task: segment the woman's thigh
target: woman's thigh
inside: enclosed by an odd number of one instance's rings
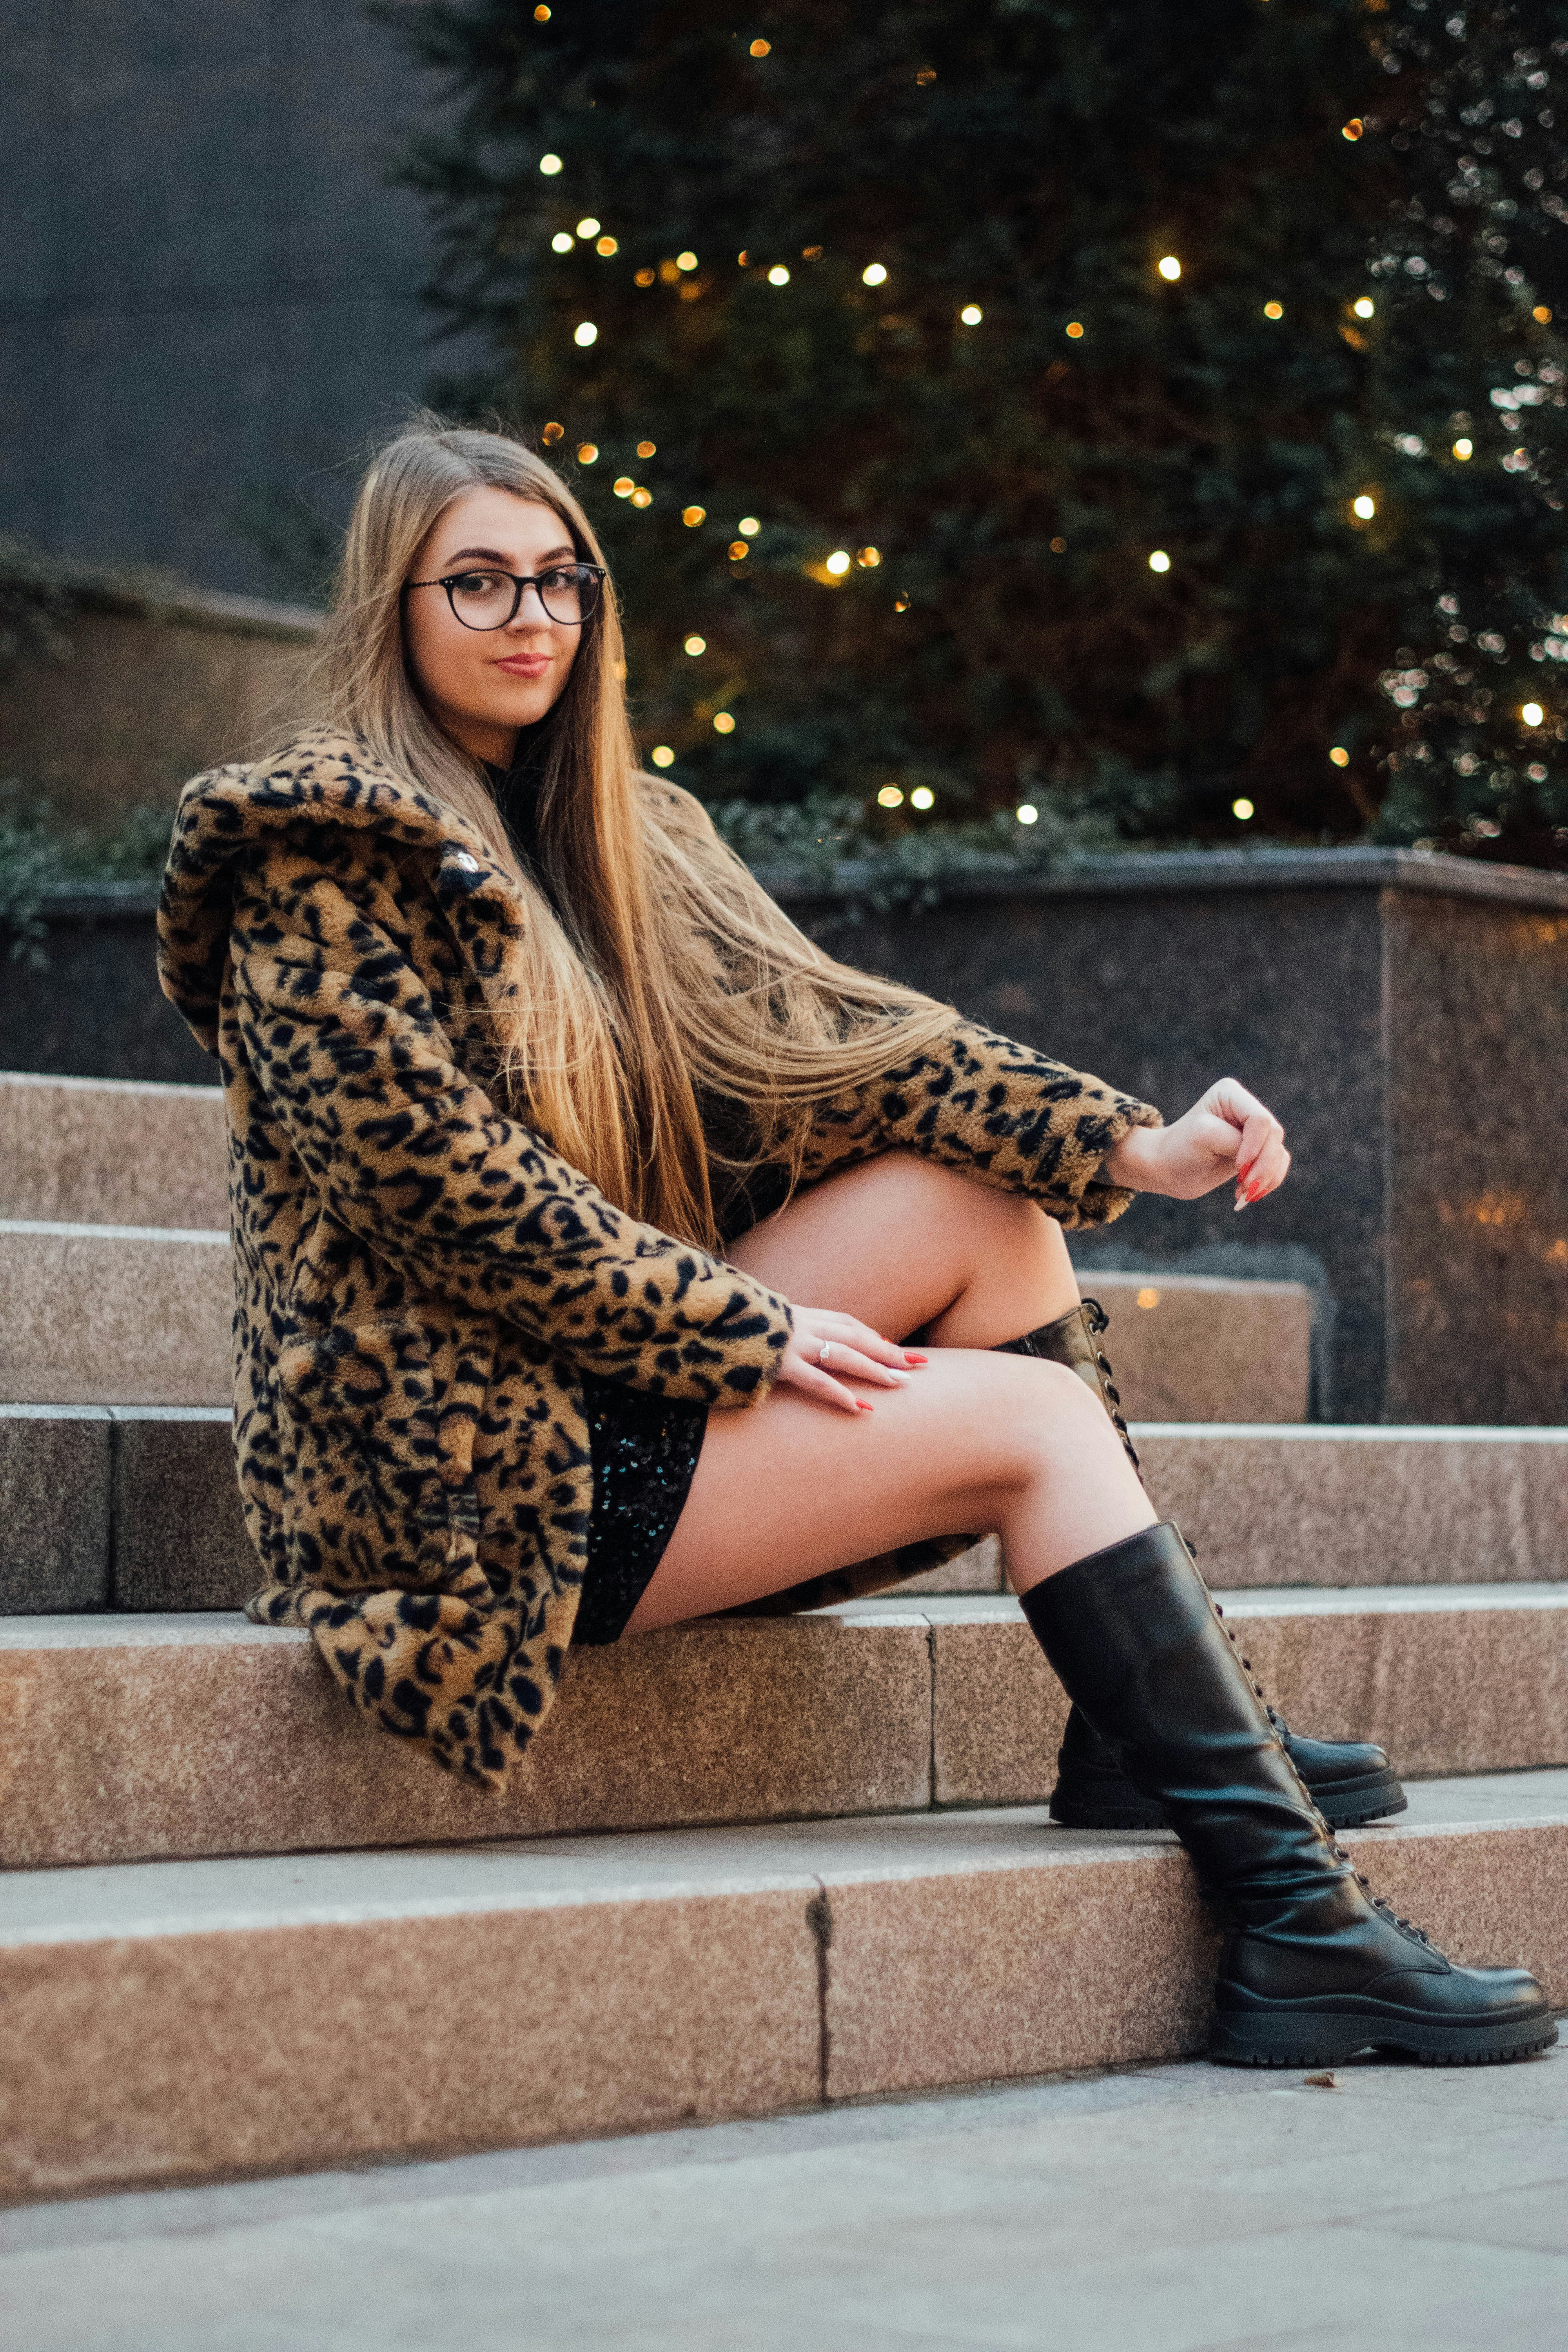
[[[988,1187],[909,1152],[893,1150],[808,1187],[729,1247],[726,1256],[785,1297],[856,1316],[895,1341],[921,1331],[937,1345],[969,1348],[994,1347],[1071,1309],[1079,1293],[1060,1228],[1034,1202]]]
[[[854,1415],[776,1388],[758,1407],[710,1413],[693,1483],[668,1548],[627,1629],[637,1633],[756,1600],[806,1579],[932,1535],[999,1533],[1010,1579],[1018,1591],[1153,1522],[1153,1512],[1109,1419],[1089,1390],[1066,1366],[989,1351],[938,1349],[905,1388],[876,1391],[873,1412]]]

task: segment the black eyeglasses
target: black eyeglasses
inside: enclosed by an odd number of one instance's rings
[[[445,590],[454,616],[465,627],[480,632],[505,628],[516,616],[525,590],[533,586],[545,616],[562,625],[584,624],[595,611],[605,573],[601,566],[582,562],[554,566],[537,575],[523,576],[491,569],[476,569],[426,581],[407,582],[406,589],[437,585]]]

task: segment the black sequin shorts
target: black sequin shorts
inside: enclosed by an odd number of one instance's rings
[[[619,1639],[659,1563],[687,1498],[705,1433],[707,1405],[661,1398],[587,1374],[584,1383],[593,1473],[593,1496],[584,1580],[573,1636],[574,1644],[610,1644]]]

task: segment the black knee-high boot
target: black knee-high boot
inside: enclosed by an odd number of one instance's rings
[[[1217,2061],[1288,2065],[1331,2064],[1368,2047],[1400,2047],[1430,2063],[1475,2063],[1521,2056],[1552,2046],[1558,2035],[1540,1984],[1523,1969],[1455,1968],[1423,1935],[1377,1902],[1327,1831],[1221,1624],[1177,1529],[1167,1521],[1090,1556],[1031,1589],[1022,1607],[1052,1666],[1134,1787],[1162,1811],[1230,1916],[1218,1977],[1208,2053]]]
[[[1336,1829],[1382,1819],[1406,1810],[1407,1800],[1385,1749],[1373,1742],[1324,1740],[1293,1733],[1279,1712],[1269,1709],[1275,1727],[1326,1821]],[[1050,1801],[1051,1816],[1065,1826],[1101,1829],[1158,1827],[1160,1811],[1138,1794],[1079,1709],[1070,1711],[1058,1756],[1058,1779]],[[1099,1396],[1141,1481],[1143,1475],[1122,1413],[1110,1363],[1099,1343],[1110,1319],[1097,1299],[1085,1297],[1075,1310],[1005,1346],[1000,1349],[1055,1361],[1073,1370]]]

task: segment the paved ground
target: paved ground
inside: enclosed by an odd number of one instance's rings
[[[8,2352],[1561,2352],[1568,2338],[1568,2053],[1527,2063],[1455,2074],[1379,2061],[1341,2069],[1333,2090],[1195,2063],[582,2146],[204,2189],[125,2196],[0,2213],[0,2321]]]

